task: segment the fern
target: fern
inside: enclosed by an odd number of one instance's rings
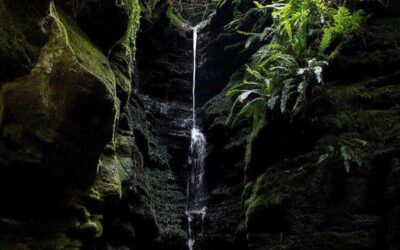
[[[258,7],[256,8],[263,9],[265,8],[268,7],[263,5],[257,1],[253,1],[253,3]]]
[[[350,173],[351,167],[355,165],[355,166],[362,167],[363,163],[362,155],[364,150],[362,148],[368,144],[366,141],[356,138],[354,138],[350,140],[340,139],[337,143],[337,145],[333,146],[332,145],[328,146],[326,153],[321,155],[317,163],[319,165],[324,162],[330,160],[334,160],[339,158],[342,162],[347,173]]]
[[[252,97],[254,96],[258,97],[256,99],[261,97],[261,90],[259,85],[252,85],[244,84],[242,85],[236,86],[228,91],[227,96],[232,96],[236,95],[236,98],[231,108],[230,113],[226,122],[227,126],[229,124],[235,124],[235,123],[241,116],[246,115],[251,112],[257,111],[250,105],[255,105],[257,103],[251,102],[253,101]],[[239,113],[238,115],[234,116],[234,112],[237,106],[247,101],[247,100],[251,100],[250,101],[246,103]],[[252,88],[245,88],[247,87],[254,87]],[[248,106],[246,105],[250,103]]]
[[[285,113],[288,109],[288,104],[291,97],[295,92],[294,90],[295,86],[295,82],[294,79],[288,79],[283,82],[284,86],[283,85],[281,96],[281,100],[280,109],[281,113]]]
[[[261,97],[258,97],[246,103],[240,111],[235,117],[232,121],[232,124],[236,124],[240,119],[245,118],[249,118],[253,116],[257,113],[263,112],[265,107],[265,99]]]
[[[249,48],[253,42],[270,42],[258,50],[253,56],[243,75],[243,82],[235,85],[227,91],[227,95],[235,98],[226,124],[233,124],[243,118],[252,118],[254,127],[259,127],[261,117],[265,118],[265,113],[276,109],[278,104],[280,112],[295,115],[302,111],[306,103],[313,96],[307,96],[315,87],[323,88],[323,69],[328,65],[327,58],[340,50],[341,46],[341,41],[360,30],[366,18],[362,11],[350,12],[347,8],[341,7],[337,9],[327,6],[324,0],[284,0],[266,5],[254,0],[254,8],[245,13],[237,13],[236,17],[224,28],[230,30],[241,30],[242,20],[252,13],[261,13],[265,14],[272,9],[273,23],[271,27],[265,27],[261,33],[240,31],[238,33],[248,37],[244,48]],[[347,162],[351,162],[356,155],[349,153],[342,157],[346,156]],[[333,52],[329,55],[325,55],[326,50],[332,47]],[[351,152],[344,147],[343,152]]]
[[[248,36],[248,38],[245,44],[245,49],[249,48],[252,43],[257,42],[255,41],[262,42],[268,40],[272,35],[273,34],[272,29],[273,28],[267,27],[261,33],[247,32],[239,30],[236,32],[238,33],[245,36]]]
[[[332,33],[330,29],[325,29],[323,34],[319,48],[320,53],[324,53],[324,52],[329,46],[332,40]]]
[[[349,174],[352,163],[354,163],[360,167],[362,166],[362,160],[359,154],[353,149],[345,145],[342,145],[340,149],[341,157],[343,161],[345,168],[346,172]]]

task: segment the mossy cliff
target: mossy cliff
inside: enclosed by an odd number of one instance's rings
[[[14,244],[22,249],[49,249],[79,248],[88,244],[93,245],[102,240],[104,203],[110,197],[121,197],[122,180],[127,177],[123,170],[123,158],[117,158],[119,142],[125,138],[120,131],[122,117],[126,114],[131,93],[130,82],[132,78],[136,31],[138,27],[140,7],[137,1],[126,1],[117,6],[96,1],[16,1],[1,0],[0,5],[1,28],[0,119],[1,138],[0,142],[1,214],[1,240],[6,248]],[[115,24],[121,28],[113,37],[103,34],[92,35],[93,23],[87,21],[81,16],[91,12],[94,16],[106,11],[101,8],[108,8],[109,13],[120,14]],[[110,16],[98,16],[98,21],[109,22]]]
[[[160,120],[175,118],[182,108],[188,113],[189,96],[185,94],[185,105],[178,102],[171,109],[171,118],[152,113],[160,105],[165,106],[161,97],[151,90],[166,88],[155,78],[149,80],[141,72],[148,61],[160,59],[152,56],[169,55],[177,45],[173,44],[170,50],[157,55],[151,52],[145,39],[149,37],[148,29],[158,30],[164,33],[165,38],[185,35],[183,43],[191,43],[182,27],[179,34],[177,23],[173,21],[171,1],[139,2],[135,0],[111,1],[102,0],[88,1],[15,1],[1,0],[0,5],[0,67],[0,176],[2,189],[0,203],[0,249],[150,249],[185,248],[184,190],[169,166],[182,170],[175,161],[185,162],[185,157],[172,157],[174,150],[180,150],[180,154],[184,156],[187,146],[186,127],[176,128],[179,133],[168,139],[168,127],[161,129],[156,125]],[[142,51],[136,59],[139,22],[142,27],[139,42]],[[177,138],[185,144],[171,146],[170,142]],[[187,66],[183,72],[184,78],[190,74]],[[166,68],[165,74],[173,72],[173,68]],[[191,83],[186,81],[187,91]]]
[[[0,249],[186,249],[187,227],[185,204],[186,172],[192,102],[192,30],[183,19],[200,20],[200,14],[192,15],[191,10],[180,10],[178,2],[166,0],[139,1],[135,0],[0,0]],[[399,48],[400,4],[391,0],[386,7],[379,0],[363,1],[350,8],[362,8],[370,15],[363,33],[348,38],[324,71],[325,87],[308,101],[301,114],[291,115],[270,111],[265,122],[253,130],[250,118],[231,126],[226,123],[234,100],[226,95],[227,88],[243,80],[245,65],[267,40],[256,39],[248,43],[249,35],[263,32],[273,21],[270,11],[261,11],[250,1],[210,1],[210,9],[200,11],[213,12],[199,28],[197,89],[198,121],[206,135],[208,143],[206,163],[207,207],[203,234],[196,239],[196,250],[228,249],[399,249],[399,223],[400,87],[400,52]]]
[[[384,8],[378,1],[359,4],[370,16],[365,29],[361,34],[346,41],[340,53],[333,58],[325,72],[326,82],[323,92],[308,103],[302,113],[295,116],[283,115],[278,112],[270,112],[265,124],[252,132],[250,121],[245,120],[229,128],[226,123],[233,101],[226,97],[225,91],[208,101],[203,110],[209,140],[213,147],[208,159],[210,179],[219,185],[223,182],[226,190],[237,186],[234,177],[243,175],[241,210],[232,218],[229,213],[219,216],[220,220],[231,222],[231,231],[226,233],[244,245],[241,249],[394,249],[400,248],[398,240],[398,185],[399,151],[400,97],[398,65],[400,61],[398,43],[400,38],[396,30],[399,24],[399,4],[390,1],[390,7]],[[242,80],[242,70],[238,69],[231,77],[231,84]],[[226,192],[220,199],[228,201],[238,194]],[[238,49],[245,49],[244,42],[239,40]],[[210,212],[218,210],[219,205]],[[249,10],[247,17],[252,17]]]

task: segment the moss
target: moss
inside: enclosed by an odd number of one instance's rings
[[[97,190],[92,187],[93,188],[90,188],[87,194],[87,195],[89,198],[91,200],[97,203],[102,203],[103,201],[103,199],[101,193]]]
[[[185,198],[181,190],[173,178],[173,172],[151,169],[146,169],[146,173],[149,184],[147,189],[151,203],[155,213],[156,220],[160,230],[160,235],[163,240],[176,239],[186,239],[186,234],[179,225],[185,223],[185,217],[181,215],[184,210]]]
[[[263,174],[259,176],[253,184],[246,187],[247,189],[244,196],[245,202],[244,200],[245,220],[241,230],[245,232],[250,232],[254,230],[260,230],[259,228],[261,227],[268,232],[281,232],[286,230],[287,224],[287,219],[285,213],[285,206],[290,201],[292,190],[290,189],[296,187],[288,187],[287,183],[290,183],[297,176],[297,172],[281,171],[274,167],[268,170]]]
[[[13,119],[12,123],[8,119],[9,124],[4,127],[3,135],[19,146],[18,150],[31,153],[36,151],[41,157],[49,152],[52,156],[37,160],[41,167],[51,166],[52,170],[45,171],[47,180],[47,174],[65,167],[69,172],[65,174],[65,180],[69,181],[70,174],[79,178],[85,179],[87,186],[92,184],[91,178],[85,178],[86,171],[93,171],[96,175],[96,165],[91,163],[95,162],[98,156],[96,151],[105,148],[102,144],[110,138],[102,138],[106,133],[91,126],[91,122],[108,126],[113,130],[112,121],[117,116],[116,81],[107,58],[89,39],[76,24],[74,20],[67,16],[52,1],[48,20],[52,21],[50,40],[41,48],[37,63],[33,69],[28,75],[18,78],[13,82],[2,84],[0,92],[0,123],[2,123],[3,109]],[[119,196],[121,192],[120,166],[114,155],[103,155],[99,161],[98,168],[99,173],[95,184],[87,194],[91,199],[102,203],[104,195],[112,195]],[[13,49],[20,47],[27,51],[31,49],[29,44],[18,44],[11,40],[18,38],[16,42],[26,42],[23,32],[11,16],[9,25],[3,21],[4,1],[0,0],[0,53],[4,49],[3,45],[8,45]],[[124,40],[128,47],[130,56],[135,50],[135,41],[140,11],[137,0],[129,0],[130,12],[130,25]],[[57,245],[63,246],[67,249],[81,249],[80,245],[61,237],[54,242],[38,242],[36,249],[63,249]],[[91,221],[85,226],[95,230],[98,238],[102,233],[102,216],[92,216]],[[103,119],[96,119],[103,117],[84,112],[97,112],[91,105],[83,107],[92,96],[102,113],[111,115]],[[88,130],[80,124],[81,120],[75,121],[75,114],[80,118],[90,120],[86,125],[90,126]],[[8,245],[0,243],[0,249],[20,249],[18,244]],[[80,162],[81,154],[87,154],[81,158],[90,158],[90,162]],[[65,165],[62,161],[70,155],[75,156],[76,160],[67,159]],[[93,145],[93,148],[78,148],[82,145]],[[7,150],[2,150],[1,161],[8,152]],[[61,166],[52,162],[53,158],[57,158]],[[85,133],[99,133],[92,138]],[[84,109],[88,109],[74,114],[75,109]],[[58,151],[66,154],[61,157],[57,156]],[[3,31],[11,35],[16,37],[6,37]],[[23,161],[27,161],[28,157],[22,154]],[[33,29],[35,22],[28,26]],[[46,149],[42,149],[41,145],[45,145]],[[101,205],[94,208],[101,209]],[[1,149],[5,146],[0,143]],[[71,168],[69,160],[73,163]],[[69,152],[70,147],[74,152]],[[85,100],[79,99],[89,97]],[[51,143],[56,141],[57,145]]]
[[[51,14],[56,21],[60,28],[64,33],[66,43],[74,54],[77,60],[83,68],[97,77],[102,81],[108,83],[106,86],[110,92],[115,94],[115,78],[108,61],[106,57],[102,53],[95,45],[91,43],[89,38],[83,33],[75,23],[75,22],[68,17],[64,15],[61,9],[56,9],[53,4],[51,10]]]
[[[118,67],[115,67],[114,64],[112,68],[116,79],[116,83],[118,84],[117,92],[118,96],[121,101],[121,108],[123,108],[126,104],[128,101],[131,91],[131,79],[123,73],[121,71]]]
[[[96,168],[94,163],[103,144],[112,137],[118,104],[115,91],[115,79],[107,59],[88,39],[76,26],[73,21],[63,16],[62,12],[57,10],[52,2],[48,19],[52,21],[50,40],[42,47],[36,64],[29,74],[17,78],[13,81],[2,84],[0,91],[0,99],[2,103],[2,116],[6,113],[13,121],[2,121],[2,125],[5,126],[5,132],[9,139],[24,147],[17,153],[11,154],[3,153],[6,159],[12,161],[14,157],[30,159],[33,151],[37,161],[67,176],[72,176],[70,165],[85,164],[85,169],[74,168],[79,177],[86,174],[91,178],[83,177],[85,184],[94,179]],[[85,154],[76,148],[83,145],[93,145],[93,149],[89,150],[92,155],[86,157],[91,159],[87,164],[75,162],[69,165],[71,159],[61,160],[73,150],[75,155]],[[56,140],[61,138],[72,145],[69,152],[61,152],[59,140],[55,146]],[[44,152],[60,153],[59,158],[53,155],[49,161]],[[73,115],[82,110],[91,110],[79,114],[79,119]],[[88,98],[93,98],[97,103],[87,103]],[[97,109],[100,104],[102,108],[101,112]],[[47,149],[43,149],[43,143],[47,145]],[[101,118],[101,122],[96,121]],[[85,107],[81,107],[82,103]]]
[[[103,233],[103,215],[93,215],[92,218],[92,222],[96,224],[98,231],[97,235],[95,236],[100,237]]]
[[[333,131],[361,132],[365,134],[378,140],[384,138],[385,134],[389,131],[398,123],[399,115],[399,111],[395,110],[363,110],[353,111],[349,110],[335,114],[328,115],[320,119],[327,127]]]
[[[166,12],[166,15],[169,19],[171,23],[172,24],[176,26],[180,26],[183,22],[182,16],[181,18],[176,12],[175,14],[175,9],[171,3]]]
[[[123,38],[123,45],[125,46],[126,52],[126,57],[131,58],[131,62],[133,61],[134,55],[136,51],[136,38],[137,32],[139,28],[140,14],[141,13],[140,8],[139,1],[137,0],[123,0],[124,5],[126,6],[127,10],[129,13],[129,19],[128,23],[127,30]]]
[[[253,120],[253,127],[251,133],[249,137],[249,140],[246,146],[245,159],[246,167],[250,164],[252,155],[252,149],[254,140],[256,139],[262,129],[265,128],[265,127],[267,123],[266,119],[265,114],[258,114],[262,117],[254,117]]]
[[[279,189],[275,186],[280,180],[280,174],[274,171],[269,170],[257,178],[251,189],[250,196],[245,202],[245,206],[246,214],[250,214],[260,207],[270,208],[275,207],[281,205],[288,196],[288,195],[284,193],[279,191],[274,191]]]
[[[121,197],[121,190],[120,165],[115,155],[108,156],[104,154],[102,154],[99,161],[98,166],[99,171],[93,188],[103,196],[107,196],[109,195]]]
[[[267,169],[263,174],[259,175],[255,181],[247,183],[244,196],[245,200],[244,207],[248,214],[257,207],[262,206],[266,208],[273,208],[278,207],[283,204],[290,198],[290,195],[296,187],[290,186],[286,184],[293,183],[304,174],[304,169],[302,168],[286,170],[284,169],[282,164],[277,164]]]
[[[85,223],[80,225],[76,228],[76,232],[78,233],[78,237],[79,237],[85,240],[91,239],[98,238],[102,235],[102,226],[100,222],[99,221],[93,222],[94,221],[89,221]]]

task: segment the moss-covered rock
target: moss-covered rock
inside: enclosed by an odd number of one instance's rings
[[[112,197],[121,198],[122,181],[130,177],[123,170],[123,159],[117,159],[117,149],[121,149],[130,138],[115,132],[132,91],[130,82],[132,78],[136,33],[138,26],[140,8],[137,1],[124,1],[121,6],[109,1],[118,13],[124,13],[119,20],[112,20],[112,16],[103,16],[101,21],[117,26],[121,32],[115,32],[113,38],[107,40],[107,47],[88,30],[91,24],[74,12],[74,1],[4,1],[0,2],[1,31],[0,62],[0,128],[1,132],[0,149],[0,178],[3,182],[0,217],[19,217],[14,225],[18,233],[14,236],[8,235],[16,231],[1,231],[0,239],[17,247],[19,242],[27,238],[47,238],[42,247],[48,244],[50,249],[79,249],[86,244],[93,246],[102,238],[102,215],[105,203]],[[107,12],[106,6],[97,1],[79,1],[79,11],[94,16]],[[71,245],[66,241],[51,244],[52,239],[56,241],[59,233],[70,233],[74,228],[88,237],[80,237],[73,233],[68,238],[79,237],[78,244]],[[21,204],[25,204],[29,211],[22,209]],[[31,227],[38,227],[34,234]],[[74,221],[78,221],[80,226],[76,227]],[[46,233],[42,227],[47,227]]]
[[[393,25],[383,25],[386,21],[393,23],[392,17],[386,18],[379,17],[371,19],[364,39],[353,38],[333,61],[328,71],[330,80],[327,84],[323,95],[308,103],[305,109],[303,116],[288,120],[277,117],[271,118],[252,143],[253,151],[246,172],[248,181],[244,196],[244,206],[246,214],[245,229],[249,249],[389,249],[398,247],[398,242],[394,238],[398,233],[398,229],[389,221],[397,217],[397,201],[388,206],[382,205],[389,202],[386,190],[393,190],[392,184],[387,182],[388,178],[395,178],[392,174],[398,167],[396,153],[399,149],[397,128],[400,120],[398,105],[399,101],[398,73],[393,67],[399,59],[398,49],[394,45],[400,38],[392,32]],[[388,212],[392,215],[391,219],[387,217]]]
[[[359,36],[353,37],[344,44],[341,52],[333,57],[325,74],[328,80],[322,95],[310,101],[301,115],[293,117],[276,114],[269,115],[267,122],[250,137],[250,124],[244,121],[231,128],[226,127],[225,122],[233,101],[225,97],[224,91],[206,104],[203,111],[208,135],[212,149],[208,161],[211,165],[209,180],[213,180],[217,176],[231,176],[244,170],[243,209],[236,214],[244,217],[233,222],[237,226],[239,242],[247,242],[241,249],[398,249],[398,229],[395,225],[398,217],[397,189],[393,186],[398,166],[398,149],[399,99],[398,48],[399,36],[395,29],[398,17],[397,4],[391,2],[393,9],[372,8],[378,1],[359,4],[368,11],[375,14],[368,20],[367,29]],[[216,20],[230,19],[229,2],[225,0],[217,11]],[[219,36],[225,45],[235,37],[227,32]],[[232,76],[230,82],[240,80],[240,69],[236,68],[237,74]],[[243,10],[245,4],[235,0],[237,10]],[[226,183],[228,187],[234,187],[238,180]],[[217,207],[213,207],[208,211],[216,211],[224,203],[218,203]],[[237,22],[244,27],[246,22],[244,17]],[[237,50],[241,45],[236,45],[228,49]],[[227,197],[235,193],[231,190],[227,192]],[[244,150],[248,141],[251,149]],[[218,11],[226,11],[219,18]],[[218,182],[226,179],[219,177]],[[227,214],[220,217],[228,218]],[[219,27],[215,24],[209,27]]]
[[[2,159],[3,164],[9,164],[13,161],[25,161],[39,163],[49,167],[51,171],[58,172],[70,179],[87,185],[96,177],[99,156],[106,144],[112,137],[115,124],[115,117],[118,104],[115,92],[115,79],[106,57],[83,35],[71,20],[59,13],[52,4],[49,17],[54,20],[52,35],[47,43],[42,49],[36,65],[29,74],[1,85],[1,96],[2,104],[1,123],[4,139],[21,146],[21,150],[11,153],[7,153],[7,145],[3,144]],[[45,157],[50,151],[53,157]],[[93,57],[97,63],[92,63]]]

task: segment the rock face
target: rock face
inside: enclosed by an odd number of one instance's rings
[[[35,65],[28,75],[16,78],[9,82],[3,83],[1,87],[2,113],[3,144],[2,159],[5,165],[19,164],[24,165],[38,165],[64,177],[66,181],[74,181],[86,184],[95,178],[98,158],[108,141],[112,138],[115,125],[117,106],[115,87],[115,79],[110,66],[105,56],[88,42],[84,37],[65,16],[58,14],[56,7],[51,5],[48,18],[52,22],[51,35],[47,44],[43,47]],[[59,74],[61,68],[66,68],[64,75]],[[96,64],[89,63],[89,59],[95,59]],[[9,146],[13,147],[9,152]],[[18,152],[14,152],[16,146]]]
[[[248,124],[244,122],[230,129],[224,125],[232,103],[223,93],[210,100],[204,107],[204,115],[209,141],[213,147],[208,163],[212,172],[208,178],[218,184],[225,183],[226,190],[236,188],[242,170],[245,174],[244,183],[238,187],[242,192],[243,210],[238,209],[232,221],[227,213],[216,215],[216,220],[232,222],[231,229],[237,229],[226,234],[246,245],[243,249],[398,249],[400,244],[396,239],[398,231],[394,224],[398,224],[397,215],[397,196],[396,173],[399,166],[399,97],[398,76],[399,50],[396,45],[399,40],[397,29],[399,19],[398,4],[391,2],[390,9],[372,7],[379,3],[371,1],[360,6],[374,12],[362,37],[355,37],[347,43],[341,54],[330,65],[326,74],[328,80],[324,94],[310,103],[302,116],[291,118],[275,114],[261,130],[251,138],[245,163],[245,135],[250,134]],[[234,191],[226,191],[225,198],[236,195]],[[240,80],[240,70],[230,81]],[[212,244],[208,249],[219,249]],[[216,176],[230,176],[221,179]],[[214,211],[223,206],[217,205]],[[224,228],[219,225],[215,228]],[[243,156],[235,158],[238,154]],[[240,214],[242,219],[237,219]]]
[[[150,249],[175,250],[186,249],[187,223],[185,214],[187,158],[192,115],[192,30],[181,21],[171,1],[103,0],[0,0],[0,249]],[[400,95],[400,52],[399,48],[400,4],[390,0],[386,9],[379,0],[363,1],[353,8],[363,8],[372,15],[363,34],[348,41],[340,54],[330,64],[325,73],[327,81],[323,94],[310,102],[302,115],[291,117],[274,114],[262,128],[251,136],[251,121],[245,121],[228,128],[225,123],[233,101],[225,96],[226,89],[232,82],[240,80],[242,69],[261,45],[258,41],[246,45],[247,38],[236,31],[260,32],[271,23],[270,13],[254,11],[251,1],[220,1],[213,15],[201,25],[199,32],[197,93],[198,116],[208,141],[206,164],[207,198],[208,207],[202,236],[196,241],[196,248],[205,250],[222,249],[400,249],[399,215]],[[198,15],[191,20],[200,20]]]
[[[302,247],[309,249],[395,249],[399,247],[398,242],[393,240],[398,231],[392,225],[397,204],[392,201],[396,188],[391,182],[398,167],[398,152],[399,148],[398,133],[399,118],[398,105],[399,101],[398,74],[396,70],[400,57],[395,45],[400,39],[394,30],[398,23],[398,17],[376,17],[370,19],[365,36],[353,40],[331,66],[331,83],[324,94],[308,107],[305,118],[283,127],[281,121],[273,122],[263,130],[253,142],[253,156],[246,170],[249,180],[245,193],[246,223],[250,247],[254,249],[275,248],[284,247],[288,249],[295,249]],[[347,161],[346,154],[357,154],[360,158],[360,163]],[[383,60],[375,55],[389,55]],[[264,145],[267,139],[275,143]]]
[[[2,189],[0,203],[0,248],[12,246],[43,249],[85,248],[185,249],[186,235],[184,172],[191,114],[191,30],[172,24],[169,1],[160,1],[150,9],[141,3],[143,9],[142,30],[137,41],[140,8],[137,0],[107,1],[100,0],[90,1],[5,1],[0,1],[1,24],[0,29],[0,82],[0,177]],[[136,41],[140,50],[135,62]],[[155,51],[151,45],[163,47]]]
[[[84,1],[76,6],[75,1],[5,1],[0,1],[1,21],[0,128],[1,132],[0,153],[2,244],[19,244],[23,247],[40,249],[46,246],[55,249],[66,247],[79,247],[101,238],[102,234],[102,203],[106,197],[119,197],[121,193],[121,179],[123,175],[116,158],[116,145],[121,136],[118,131],[119,121],[126,107],[124,101],[130,94],[130,89],[123,89],[131,77],[134,44],[129,36],[135,36],[139,15],[139,6],[137,1],[125,1],[121,6],[115,7],[126,16],[119,21],[124,30],[115,37],[109,54],[103,52],[107,47],[94,44],[109,38],[100,37],[97,33],[97,40],[88,32],[84,32],[89,24],[79,18],[79,13],[85,13],[92,7],[102,8],[102,1]],[[124,53],[118,51],[118,47],[124,47]],[[123,61],[131,63],[123,65]]]

